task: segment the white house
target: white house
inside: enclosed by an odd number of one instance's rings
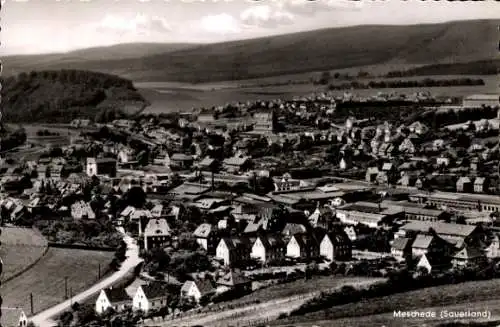
[[[215,293],[215,288],[209,280],[200,280],[196,281],[186,281],[181,288],[181,298],[186,299],[190,299],[197,303],[198,303],[203,296]]]
[[[253,238],[248,239],[240,237],[242,238],[223,238],[220,240],[216,249],[216,258],[223,261],[224,265],[228,266],[238,261],[242,261],[246,260],[250,258],[250,254],[254,240]]]
[[[171,230],[165,218],[160,218],[158,219],[150,219],[146,226],[144,233],[144,246],[145,250],[156,247],[163,247],[170,238],[171,234]]]
[[[292,258],[305,258],[316,257],[319,253],[319,249],[317,244],[314,239],[309,236],[305,234],[298,234],[292,236],[287,244],[286,251],[286,256]]]
[[[95,306],[95,310],[97,314],[102,314],[106,312],[110,308],[116,311],[121,311],[125,309],[129,305],[131,300],[129,296],[125,290],[121,288],[110,288],[105,290],[101,290],[101,291],[96,301]]]
[[[337,260],[346,260],[351,258],[351,243],[349,239],[343,230],[338,231],[325,234],[320,244],[320,255],[324,257],[330,261]]]
[[[19,318],[18,325],[20,327],[27,327],[28,323],[28,319],[24,311],[21,311]]]
[[[82,200],[82,201],[75,202],[71,207],[71,216],[75,219],[93,219],[97,218],[89,203],[86,202]]]
[[[142,311],[145,313],[152,309],[157,309],[162,308],[167,306],[167,299],[168,293],[165,287],[157,283],[153,283],[148,285],[140,285],[137,290],[133,298],[132,305],[133,310]]]
[[[212,225],[207,223],[204,223],[197,227],[193,234],[193,235],[196,239],[196,241],[201,247],[207,251],[209,247],[209,242],[210,244],[213,240],[214,233],[214,229]]]
[[[273,260],[280,259],[284,257],[284,245],[282,240],[277,237],[273,236],[258,236],[254,243],[252,247],[250,256],[258,260],[263,263]]]

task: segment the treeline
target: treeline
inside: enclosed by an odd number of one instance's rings
[[[8,134],[4,135],[1,136],[0,145],[0,149],[3,153],[3,151],[7,151],[20,146],[24,144],[26,141],[27,137],[26,132],[23,128],[20,128]]]
[[[389,78],[398,77],[420,76],[445,75],[497,75],[500,71],[500,60],[496,60],[490,60],[478,61],[463,63],[439,64],[431,65],[427,65],[406,70],[399,70],[391,71],[384,76]]]
[[[460,110],[436,111],[428,111],[422,114],[420,119],[430,123],[432,128],[437,129],[449,125],[465,123],[469,121],[474,121],[484,119],[492,119],[496,118],[497,114],[497,108],[486,107],[484,108],[465,108]]]
[[[58,71],[36,71],[2,79],[2,103],[4,107],[5,119],[10,122],[68,122],[74,119],[81,118],[94,119],[97,113],[110,111],[114,113],[121,110],[127,105],[133,104],[140,108],[147,102],[134,87],[132,82],[117,76],[88,71],[70,70],[60,70]]]
[[[404,88],[427,87],[441,87],[464,86],[475,86],[486,85],[483,79],[477,79],[463,78],[461,79],[444,79],[436,80],[432,79],[414,80],[407,80],[371,81],[368,83],[363,83],[355,81],[335,85],[335,84],[328,85],[330,90],[366,89],[373,89],[396,88]]]

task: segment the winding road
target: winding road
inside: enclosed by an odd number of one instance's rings
[[[102,280],[88,289],[59,304],[41,312],[29,318],[37,327],[52,327],[57,325],[56,323],[52,318],[71,308],[72,303],[85,301],[85,300],[104,289],[109,287],[127,275],[128,272],[142,262],[142,260],[139,256],[139,249],[134,239],[126,234],[123,228],[118,228],[118,231],[123,234],[123,239],[127,245],[126,258],[124,262],[122,262],[120,269],[108,277]]]

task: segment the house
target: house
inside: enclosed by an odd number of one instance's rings
[[[418,177],[414,174],[404,174],[400,179],[398,184],[399,184],[404,187],[414,187],[416,182],[418,179]]]
[[[342,170],[350,169],[352,166],[352,161],[350,157],[346,156],[342,156],[342,157],[339,163],[339,168]]]
[[[73,219],[94,219],[97,217],[96,216],[89,203],[86,202],[82,200],[71,205],[71,215]]]
[[[400,261],[404,261],[412,255],[412,240],[409,238],[403,238],[403,237],[394,240],[391,246],[391,253],[396,260]]]
[[[500,256],[500,241],[498,235],[495,234],[489,244],[485,249],[485,255],[488,257],[486,258],[492,259],[499,258]]]
[[[238,157],[237,156],[233,157],[224,159],[223,164],[224,169],[228,172],[232,173],[241,172],[248,170],[251,166],[251,162],[249,157]]]
[[[333,219],[333,213],[330,209],[326,207],[322,208],[317,207],[313,213],[308,217],[308,221],[309,221],[312,227],[321,227],[327,229],[328,229],[329,226]]]
[[[416,152],[416,148],[414,144],[410,139],[411,138],[407,138],[399,145],[398,150],[402,153],[414,154]]]
[[[347,260],[351,259],[352,251],[352,244],[348,237],[343,230],[339,230],[327,233],[323,238],[320,244],[320,255],[324,257],[329,261],[340,260]]]
[[[419,257],[424,254],[431,254],[433,255],[438,254],[442,255],[448,251],[451,245],[446,242],[442,239],[437,236],[432,235],[418,234],[413,242],[411,246],[411,252],[414,257]]]
[[[118,162],[121,163],[128,163],[132,161],[134,161],[134,156],[133,158],[134,152],[132,149],[128,148],[124,148],[119,151],[117,156],[118,158]]]
[[[216,171],[219,169],[219,162],[215,159],[207,157],[204,158],[204,159],[200,161],[197,165],[200,170],[203,171],[215,172]]]
[[[171,168],[184,169],[189,169],[192,165],[194,161],[193,157],[190,155],[188,155],[180,153],[174,153],[170,158],[170,166]]]
[[[450,267],[448,260],[445,258],[437,256],[423,254],[420,258],[416,266],[418,268],[425,269],[428,274],[441,271]]]
[[[246,277],[241,273],[231,270],[231,271],[219,278],[216,282],[217,285],[225,287],[235,291],[244,293],[252,290],[252,281]]]
[[[199,225],[193,233],[197,243],[206,251],[211,253],[214,249],[216,245],[216,239],[217,235],[215,227],[208,223],[204,223]]]
[[[171,234],[171,230],[165,218],[154,218],[149,220],[145,228],[144,233],[144,249],[147,250],[152,249],[150,248],[164,247],[170,239]]]
[[[131,305],[131,298],[127,293],[124,288],[109,288],[101,291],[96,301],[95,306],[95,310],[97,314],[101,314],[105,313],[109,308],[118,312],[123,311],[127,307]]]
[[[480,265],[484,264],[487,260],[486,256],[480,249],[466,245],[457,251],[452,257],[452,264],[457,267],[471,265]]]
[[[444,155],[442,155],[436,158],[436,166],[439,167],[448,167],[450,164],[450,158]]]
[[[215,294],[216,289],[210,280],[206,279],[201,279],[196,281],[189,280],[184,283],[181,288],[181,299],[187,299],[192,301],[198,304],[202,298]]]
[[[307,228],[302,224],[294,223],[287,223],[283,229],[281,233],[284,237],[284,238],[288,239],[292,236],[296,234],[303,234],[307,232]]]
[[[426,134],[429,129],[427,126],[418,121],[417,121],[408,126],[410,132],[419,135]]]
[[[147,314],[151,309],[159,309],[167,306],[167,302],[168,292],[164,284],[158,283],[151,283],[144,285],[139,285],[135,294],[132,301],[132,306],[133,310],[142,311]]]
[[[219,242],[216,249],[216,258],[222,260],[223,264],[227,266],[236,265],[249,259],[253,243],[253,239],[248,239],[243,237],[237,238],[222,238]]]
[[[472,191],[473,187],[473,185],[469,177],[461,177],[457,180],[456,185],[457,192],[462,192],[469,193]]]
[[[290,258],[301,259],[315,258],[319,256],[319,247],[316,241],[313,237],[306,234],[294,234],[290,239],[287,244],[286,251],[286,256]]]
[[[365,177],[366,182],[372,183],[375,182],[376,179],[379,173],[379,169],[376,167],[369,167],[366,172]]]
[[[476,177],[474,181],[474,192],[477,193],[484,193],[488,190],[488,186],[487,179],[484,177]]]
[[[258,260],[262,263],[267,263],[271,261],[283,259],[285,255],[285,245],[282,240],[277,236],[258,236],[254,242],[252,246],[250,257]]]
[[[99,176],[116,177],[117,169],[117,163],[115,159],[107,158],[87,158],[86,171],[89,177],[95,176]]]

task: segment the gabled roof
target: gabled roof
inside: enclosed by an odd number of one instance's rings
[[[284,234],[286,234],[293,235],[307,232],[307,231],[306,227],[302,224],[292,223],[287,223],[284,228],[282,232]]]
[[[418,234],[412,246],[414,248],[425,249],[429,248],[432,243],[434,239],[434,236],[419,234]]]
[[[392,248],[403,251],[409,248],[410,248],[411,243],[411,239],[402,237],[395,239],[392,244]]]
[[[484,255],[478,248],[467,246],[465,246],[456,253],[453,256],[453,258],[461,260],[468,260],[476,258],[483,257]]]
[[[413,221],[401,227],[402,230],[407,230],[427,233],[431,227],[438,234],[466,237],[473,233],[477,228],[477,226],[438,222],[417,221]]]
[[[145,237],[149,236],[170,235],[171,231],[171,230],[165,218],[161,218],[159,219],[150,219],[146,226],[144,233]]]
[[[217,280],[217,284],[232,287],[239,285],[251,283],[251,280],[244,276],[243,274],[232,271],[230,271],[230,272],[223,276]]]
[[[109,288],[104,290],[105,294],[109,301],[112,303],[122,302],[131,300],[130,296],[127,293],[124,288]]]
[[[202,223],[204,224],[199,225],[193,233],[193,236],[200,238],[207,238],[213,229],[213,227],[212,225],[207,223]]]
[[[208,294],[214,291],[215,291],[214,285],[213,285],[212,281],[211,281],[207,279],[200,279],[202,280],[192,281],[186,281],[183,285],[181,289],[181,292],[186,292],[194,285],[196,286],[202,296],[206,294]]]
[[[149,283],[151,284],[143,285],[139,286],[143,291],[147,299],[150,300],[162,297],[166,297],[168,295],[168,291],[165,285],[160,283]]]
[[[180,161],[186,161],[193,160],[193,157],[185,154],[179,153],[174,153],[170,158],[171,160]]]
[[[332,231],[325,234],[324,238],[328,238],[333,245],[337,245],[341,244],[343,245],[347,243],[348,245],[350,242],[350,240],[344,230],[337,230],[336,231]]]
[[[280,248],[284,247],[284,243],[282,239],[280,237],[276,236],[259,236],[258,239],[260,239],[262,243],[266,249],[271,249]]]
[[[228,158],[224,159],[224,164],[234,166],[240,166],[246,163],[249,159],[248,157],[230,157],[232,158]]]

